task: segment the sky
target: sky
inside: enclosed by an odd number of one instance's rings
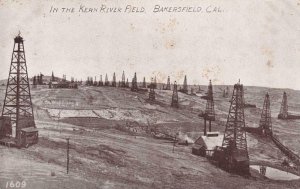
[[[120,81],[123,69],[130,81],[136,71],[138,80],[142,82],[143,76],[148,81],[156,75],[158,82],[166,82],[169,75],[172,82],[183,83],[184,75],[187,75],[188,84],[199,84],[206,85],[211,78],[213,84],[225,84],[232,85],[240,79],[244,85],[253,86],[262,86],[280,88],[290,88],[300,90],[300,0],[256,0],[248,1],[232,0],[220,1],[188,0],[154,0],[150,1],[132,0],[113,1],[105,0],[84,1],[77,0],[37,1],[33,0],[7,1],[0,0],[0,21],[1,25],[0,36],[0,79],[7,79],[13,45],[13,39],[20,31],[24,41],[28,71],[30,77],[39,73],[50,76],[52,71],[59,77],[66,73],[68,79],[73,78],[85,80],[89,76],[96,76],[108,74],[111,80],[114,72]],[[154,12],[154,7],[201,7],[201,12]],[[122,8],[120,13],[104,13],[99,11],[101,6]],[[127,5],[134,6],[139,12],[124,12]],[[94,8],[99,12],[84,12],[79,7]],[[62,12],[62,8],[74,8],[73,12]],[[58,12],[50,12],[51,8],[58,8]],[[215,6],[218,12],[211,12]]]

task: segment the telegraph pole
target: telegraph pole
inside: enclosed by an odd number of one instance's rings
[[[67,175],[69,172],[69,138],[65,139],[67,140]]]

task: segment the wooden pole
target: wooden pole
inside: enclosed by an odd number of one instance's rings
[[[65,139],[67,140],[67,175],[69,172],[69,138]]]

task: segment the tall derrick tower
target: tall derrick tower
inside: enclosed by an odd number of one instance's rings
[[[129,88],[129,83],[128,78],[127,78],[125,86],[127,88]]]
[[[171,107],[179,108],[178,97],[177,84],[175,80],[173,88],[173,93],[172,98]]]
[[[166,88],[166,90],[171,90],[170,77],[168,76]]]
[[[262,133],[262,134],[267,135],[272,135],[272,124],[271,117],[270,102],[269,95],[268,92],[265,96],[264,104],[263,105],[263,109],[261,114],[261,118],[259,124],[260,129]]]
[[[288,109],[287,96],[285,91],[283,94],[282,104],[281,102],[280,114],[279,112],[278,117],[280,119],[287,119],[288,117]]]
[[[116,87],[116,80],[115,71],[113,74],[112,86],[115,87]]]
[[[225,166],[231,171],[239,172],[245,174],[249,174],[249,158],[247,148],[246,133],[244,129],[245,125],[244,110],[244,90],[242,84],[239,83],[234,85],[233,95],[232,96],[231,103],[227,119],[226,127],[222,144],[222,146],[225,150],[225,154],[224,158],[225,162]]]
[[[125,74],[123,70],[122,76],[121,87],[126,87],[125,76]]]
[[[137,81],[137,77],[135,72],[133,79],[132,78],[131,91],[138,91]]]
[[[149,95],[149,100],[154,101],[155,99],[155,92],[154,87],[153,78],[151,78],[151,81]]]
[[[106,73],[105,80],[104,86],[105,84],[105,86],[109,86],[109,83],[107,74]]]
[[[37,86],[37,80],[35,75],[33,78],[33,88],[36,88]]]
[[[205,137],[207,133],[206,127],[206,123],[208,120],[209,124],[209,132],[211,132],[211,121],[215,121],[215,115],[214,104],[213,93],[213,89],[212,85],[211,80],[210,80],[207,93],[206,100],[207,98],[206,108],[204,114],[200,115],[204,120],[204,133]]]
[[[100,74],[100,79],[98,85],[99,86],[103,86],[102,74],[101,76]]]
[[[187,79],[186,74],[185,76],[183,86],[182,92],[187,94],[188,92]]]
[[[2,112],[2,116],[6,116],[11,118],[11,123],[16,132],[12,134],[15,135],[18,140],[21,133],[21,129],[30,126],[35,127],[33,110],[31,97],[30,90],[30,86],[27,69],[23,39],[20,34],[14,38],[14,44],[12,56],[11,60],[11,64],[8,78],[5,96],[3,108]],[[23,125],[24,121],[25,121],[31,125],[27,124]]]

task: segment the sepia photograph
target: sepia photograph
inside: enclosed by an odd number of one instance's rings
[[[300,0],[254,0],[250,1],[230,0],[114,0],[0,0],[0,189],[207,189],[300,189],[300,73]]]

